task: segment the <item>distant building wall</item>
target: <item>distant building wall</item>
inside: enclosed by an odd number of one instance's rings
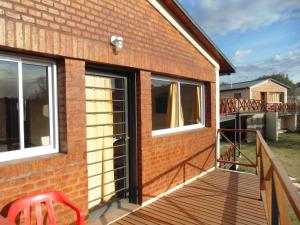
[[[248,88],[246,89],[231,90],[221,91],[220,94],[221,99],[222,97],[225,98],[233,98],[235,93],[239,93],[241,94],[241,98],[248,99],[250,98],[250,91]]]
[[[283,116],[282,116],[278,118],[277,123],[277,129],[280,130],[287,129],[287,118]]]
[[[288,129],[290,131],[296,131],[297,129],[297,116],[296,114],[294,115],[287,116],[285,117],[286,123],[286,129]]]
[[[261,98],[261,92],[267,92],[267,102],[271,102],[271,98],[270,94],[271,92],[282,93],[284,102],[287,102],[287,88],[284,87],[272,81],[269,80],[265,82],[252,88],[251,89],[251,98],[254,99],[260,100]]]
[[[290,131],[296,131],[297,125],[297,116],[296,114],[292,115],[285,115],[279,116],[278,112],[267,112],[266,115],[266,137],[271,140],[277,141],[278,139],[278,134],[280,130],[286,129]]]
[[[254,129],[252,128],[259,130],[262,134],[264,137],[265,123],[265,114],[263,113],[258,113],[247,117],[247,123],[246,128],[249,129]],[[256,135],[251,133],[247,133],[247,143],[251,143],[252,142],[256,139]]]

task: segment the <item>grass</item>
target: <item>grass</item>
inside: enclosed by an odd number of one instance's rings
[[[299,184],[300,182],[300,133],[284,133],[279,135],[279,139],[278,142],[274,142],[268,141],[268,143],[272,151],[275,155],[280,161],[283,167],[287,172],[289,176],[296,178]]]
[[[285,169],[289,176],[294,177],[300,184],[300,133],[292,133],[290,132],[288,133],[279,134],[279,138],[277,142],[267,140],[267,143],[274,154],[279,160],[283,168]],[[246,156],[255,162],[256,153],[255,152],[256,146],[254,142],[250,144],[242,144],[241,150]],[[252,172],[254,170],[250,168],[240,167],[239,171]],[[248,161],[245,157],[241,157],[239,161],[244,163],[248,163]]]
[[[300,133],[294,132],[288,132],[286,133],[279,134],[279,138],[277,142],[266,140],[267,143],[274,154],[279,160],[281,164],[288,174],[289,176],[294,177],[300,184]],[[256,158],[256,143],[245,143],[247,144],[242,144],[241,148],[241,152],[245,154],[249,159],[255,162]],[[253,169],[246,167],[239,166],[239,171],[249,172],[253,172]],[[249,163],[246,157],[241,157],[236,159],[242,163]],[[223,143],[221,146],[221,152],[228,148],[228,144]]]
[[[300,182],[300,133],[294,132],[289,132],[287,133],[279,134],[279,138],[277,142],[266,140],[267,143],[274,154],[279,160],[282,166],[290,177],[294,177],[299,184]],[[251,160],[255,163],[256,155],[256,143],[249,143],[247,144],[242,144],[241,151]],[[289,205],[289,217],[293,225],[299,224],[297,217]],[[240,166],[238,170],[244,172],[256,173],[254,168],[244,167]],[[244,157],[236,159],[242,163],[249,163],[249,161]],[[221,145],[221,152],[229,146],[227,145]]]

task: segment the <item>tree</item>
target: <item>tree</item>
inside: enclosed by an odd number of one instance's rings
[[[295,96],[295,92],[296,84],[289,78],[288,74],[280,73],[277,74],[265,75],[264,75],[256,79],[257,80],[268,79],[272,78],[271,79],[277,80],[277,81],[286,85],[290,87],[290,89],[288,89],[288,95],[291,96]]]

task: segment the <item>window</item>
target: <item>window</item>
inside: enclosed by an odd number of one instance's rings
[[[57,128],[56,96],[55,87],[56,83],[55,70],[55,65],[50,62],[39,61],[23,58],[13,58],[0,56],[0,162],[15,159],[57,152],[58,151]]]
[[[279,103],[280,101],[280,93],[272,92],[270,94],[270,98],[269,102],[274,103]]]
[[[204,85],[200,83],[185,81],[181,81],[158,77],[153,77],[152,80],[152,134],[156,135],[179,131],[197,128],[204,127],[204,90]]]
[[[234,93],[234,98],[239,99],[241,98],[241,93]]]

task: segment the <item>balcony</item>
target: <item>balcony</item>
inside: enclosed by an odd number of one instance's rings
[[[286,225],[291,224],[299,224],[300,220],[300,196],[296,188],[291,182],[287,174],[266,143],[259,131],[253,130],[242,130],[220,129],[217,134],[221,141],[217,143],[221,150],[221,154],[216,156],[216,169],[186,185],[148,205],[141,208],[114,222],[113,224],[250,224],[282,224]],[[253,151],[248,157],[243,151],[243,144],[251,146]],[[236,141],[243,139],[239,137],[244,137],[245,143]],[[249,169],[245,173],[243,168]]]
[[[282,113],[289,112],[295,112],[296,110],[296,104],[294,103],[266,103],[260,100],[250,99],[245,99],[239,98],[241,99],[231,98],[221,98],[220,101],[220,114],[221,116],[233,114],[238,113],[252,113],[273,112],[278,112]]]

